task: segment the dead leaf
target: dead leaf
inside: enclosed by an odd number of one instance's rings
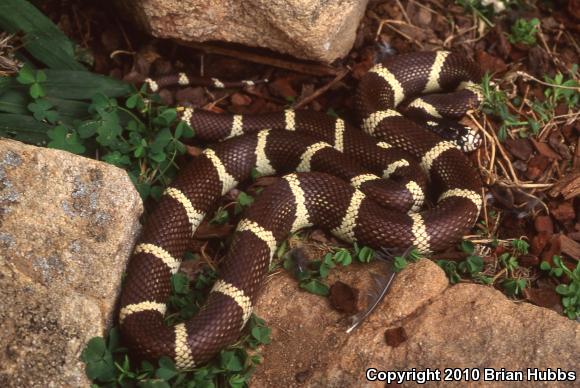
[[[561,296],[554,291],[556,290],[552,287],[544,287],[542,288],[526,288],[524,291],[527,299],[532,303],[538,306],[548,308],[556,311],[562,314]]]
[[[173,106],[174,102],[173,93],[167,89],[161,89],[158,93],[161,99],[161,103],[166,106]]]
[[[394,328],[385,330],[385,340],[387,345],[395,348],[399,346],[406,341],[407,341],[408,337],[404,328],[405,327],[398,327]]]
[[[553,234],[554,230],[553,224],[552,220],[550,216],[537,216],[534,220],[534,226],[536,231],[540,233],[543,232],[550,234],[550,235]]]
[[[359,290],[351,287],[348,285],[340,281],[336,281],[330,288],[329,300],[333,308],[338,311],[351,315],[358,312],[357,303],[359,292]]]
[[[268,84],[268,88],[273,95],[285,98],[285,99],[290,98],[294,98],[298,96],[298,94],[291,84],[291,79],[288,77],[281,77]]]
[[[160,56],[155,47],[151,44],[147,44],[140,49],[135,55],[133,59],[133,66],[131,70],[131,73],[135,72],[143,76],[149,75],[151,66]]]
[[[560,241],[561,251],[566,254],[572,258],[576,260],[580,260],[580,243],[577,242],[569,238],[564,234],[560,234]]]
[[[570,150],[566,144],[565,140],[560,131],[553,131],[548,138],[548,141],[551,147],[558,152],[559,155],[565,160],[570,160],[572,157]]]
[[[195,233],[195,238],[201,239],[220,238],[224,238],[228,236],[233,230],[233,226],[227,224],[223,224],[219,225],[211,224],[204,220],[197,229]]]
[[[110,29],[106,29],[101,35],[101,39],[100,39],[103,46],[107,52],[111,52],[117,50],[120,46],[120,42],[119,35],[116,30]]]
[[[512,47],[503,31],[500,23],[496,23],[493,32],[492,38],[494,43],[497,43],[497,50],[504,60],[509,57],[512,49]]]
[[[153,74],[156,76],[167,75],[177,72],[174,69],[172,62],[166,59],[162,58],[158,58],[153,62],[152,67],[151,74]]]
[[[352,71],[352,75],[354,79],[359,80],[369,71],[369,69],[373,67],[374,63],[374,57],[373,53],[365,53],[361,61],[357,62],[353,67]]]
[[[550,240],[552,235],[546,232],[541,232],[536,235],[532,237],[531,244],[531,249],[530,251],[535,254],[538,255],[544,250]]]
[[[188,154],[195,157],[200,156],[203,152],[203,148],[198,147],[189,145],[186,145],[187,151]]]
[[[557,235],[553,235],[541,256],[542,260],[550,263],[550,265],[554,266],[553,257],[553,256],[558,255],[560,255],[561,251],[559,236]]]
[[[562,223],[566,223],[575,219],[575,211],[571,201],[564,201],[560,203],[555,207],[551,209],[551,213],[554,217],[554,218]]]
[[[298,383],[302,384],[308,380],[311,376],[313,374],[313,370],[312,369],[308,369],[303,371],[302,371],[295,374],[295,379]]]
[[[479,64],[483,72],[489,72],[490,74],[501,73],[505,72],[507,70],[507,66],[505,62],[500,58],[494,56],[482,50],[478,50],[476,54],[476,59]]]
[[[413,24],[417,26],[426,28],[430,27],[431,22],[433,14],[423,7],[419,7],[418,5],[413,2],[408,2],[407,4],[406,11],[410,20]]]
[[[551,159],[561,160],[561,158],[548,144],[531,139],[531,141],[534,146],[539,153],[539,154]]]
[[[498,185],[495,185],[490,188],[491,193],[496,200],[504,207],[508,209],[514,209],[514,197],[513,193],[510,188]]]
[[[543,155],[536,155],[530,159],[528,163],[528,167],[526,173],[526,175],[530,180],[534,180],[541,176],[549,164],[549,159]]]
[[[249,96],[245,94],[241,93],[234,93],[231,97],[230,99],[232,104],[236,106],[247,106],[251,104],[253,99]]]
[[[549,73],[551,61],[550,56],[540,45],[536,45],[529,49],[528,54],[528,65],[531,71],[531,73],[537,77],[543,77],[544,74]]]
[[[329,243],[330,241],[326,233],[326,232],[321,229],[315,229],[309,234],[309,238],[314,241],[325,244]]]
[[[568,3],[568,11],[572,17],[573,17],[578,20],[580,20],[580,0],[569,0]]]
[[[538,266],[540,262],[539,257],[533,254],[526,254],[518,257],[518,261],[519,265],[525,267],[530,268],[534,268]]]
[[[186,275],[189,280],[195,280],[197,276],[202,270],[204,264],[202,260],[183,260],[178,271]]]
[[[508,139],[504,142],[508,150],[512,155],[521,160],[526,161],[529,159],[533,151],[532,144],[529,139],[521,138],[517,139]]]
[[[280,177],[272,176],[264,176],[256,179],[256,180],[253,184],[253,186],[262,187],[267,187],[277,182],[281,179]]]
[[[197,107],[206,105],[208,101],[203,87],[187,87],[185,88],[181,88],[177,90],[175,97],[177,101],[178,105],[191,105]]]
[[[568,233],[568,237],[576,241],[580,242],[580,222],[577,222],[574,227],[574,231]]]

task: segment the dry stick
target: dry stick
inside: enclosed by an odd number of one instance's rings
[[[547,42],[545,39],[541,25],[538,25],[538,29],[540,40],[542,43],[544,49],[549,55],[551,60],[556,68],[561,68],[562,64],[560,60],[554,54],[555,48],[552,50],[548,47]]]
[[[558,28],[558,32],[555,38],[554,39],[554,43],[551,50],[557,53],[557,47],[564,32],[562,28]]]
[[[572,44],[575,48],[578,54],[580,55],[580,47],[572,35],[567,31],[565,31],[565,33],[566,37],[570,40]]]
[[[110,58],[113,59],[119,54],[130,55],[132,56],[136,54],[136,52],[134,51],[119,50],[115,50],[110,53]]]
[[[414,0],[410,0],[410,2],[417,6],[426,10],[434,14],[444,17],[442,14],[434,10],[429,7],[422,4]]]
[[[377,40],[379,35],[382,30],[383,25],[385,25],[393,31],[402,36],[409,41],[415,44],[421,48],[422,49],[425,47],[419,42],[415,39],[406,34],[401,31],[390,25],[391,23],[396,24],[402,24],[407,25],[405,22],[393,20],[382,20],[379,26],[379,28],[376,35],[375,40]],[[408,26],[410,26],[415,28],[419,28],[418,27],[411,25]]]
[[[461,43],[463,44],[475,43],[485,38],[489,32],[492,30],[488,30],[482,34],[478,37],[471,39],[466,40]]]
[[[202,260],[214,271],[218,270],[217,269],[217,266],[215,262],[206,252],[206,251],[209,241],[206,241],[202,246],[200,250]]]
[[[515,182],[518,186],[521,182],[519,180],[511,162],[511,161],[508,156],[496,135],[495,132],[492,132],[492,137],[493,137],[496,144],[501,155],[507,164],[512,176],[512,182]],[[510,174],[506,174],[507,177]]]
[[[580,116],[580,110],[579,112],[575,112],[559,115],[553,117],[553,119],[560,119],[568,117],[574,117],[574,119],[570,121],[574,121],[578,119],[578,116]]]
[[[552,129],[557,129],[557,127],[553,121],[554,121],[553,117],[548,120],[548,121],[544,126],[540,132],[537,137],[539,141],[543,141],[548,137],[551,132],[553,132]]]
[[[402,5],[400,1],[401,0],[396,0],[396,2],[401,11],[404,18],[409,25],[413,25],[412,24],[409,17],[406,12],[405,8]]]
[[[330,89],[334,85],[344,78],[351,70],[347,68],[337,75],[334,79],[315,91],[310,95],[306,97],[292,106],[293,109],[298,109],[308,104]]]
[[[539,36],[543,46],[546,51],[550,56],[552,60],[553,61],[554,61],[552,52],[549,48],[546,41],[542,30],[540,25],[537,26],[538,30],[538,36]]]
[[[527,101],[527,97],[530,89],[530,85],[526,84],[526,89],[523,98],[523,100],[521,101],[525,102]],[[520,106],[520,107],[517,112],[519,116],[520,115],[521,116],[523,108],[524,108],[524,104],[522,103]]]
[[[201,109],[205,110],[209,110],[211,111],[217,104],[226,99],[230,97],[233,93],[228,93],[218,99],[215,99],[215,96],[211,93],[209,91],[207,92],[214,101],[211,102],[202,107]]]
[[[115,22],[120,30],[123,36],[125,43],[130,51],[134,51],[134,48],[129,38],[123,25],[119,20],[119,18],[115,17]]]
[[[245,51],[192,42],[188,42],[177,40],[180,44],[201,50],[208,54],[218,54],[248,61],[285,69],[311,75],[320,76],[326,76],[331,75],[335,76],[340,73],[341,69],[337,69],[332,67],[315,63],[310,63],[286,60],[259,54],[251,53]]]
[[[489,219],[487,203],[485,195],[485,191],[484,187],[481,187],[482,203],[484,217],[486,228],[489,229]]]
[[[444,42],[443,43],[444,47],[448,47],[449,44],[455,39],[476,29],[477,27],[478,26],[473,26],[466,29],[462,31],[460,31],[458,26],[456,24],[453,29],[457,29],[457,33],[453,34],[446,38]],[[467,41],[463,42],[464,43]]]
[[[471,120],[478,128],[484,135],[485,139],[489,141],[491,149],[491,157],[489,162],[489,166],[488,175],[492,176],[492,171],[495,161],[495,157],[496,153],[495,148],[495,142],[494,142],[492,137],[485,129],[476,119],[473,115],[472,112],[467,112],[467,115]],[[492,182],[488,182],[488,184],[490,183]]]
[[[573,171],[578,171],[576,170],[580,169],[580,136],[577,141],[577,143],[575,153],[573,160]]]
[[[574,90],[578,92],[580,92],[580,87],[576,87],[568,86],[553,84],[546,82],[540,80],[522,71],[516,71],[516,75],[518,75],[524,78],[533,80],[538,83],[542,85],[547,86],[564,89],[570,90]]]

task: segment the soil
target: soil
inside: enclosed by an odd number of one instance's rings
[[[575,268],[580,258],[580,115],[578,100],[570,106],[559,100],[548,117],[542,117],[536,106],[549,100],[550,86],[558,73],[578,82],[579,74],[573,64],[580,64],[580,2],[576,0],[530,3],[508,6],[506,10],[490,19],[494,25],[488,25],[477,14],[450,0],[406,1],[371,1],[358,31],[355,45],[347,57],[328,66],[301,61],[265,50],[222,44],[193,44],[186,46],[171,41],[155,39],[138,31],[107,3],[83,0],[67,1],[50,0],[42,3],[42,8],[64,32],[84,48],[94,71],[132,82],[141,82],[144,78],[184,71],[197,75],[232,80],[269,78],[269,84],[234,90],[217,90],[203,87],[171,88],[158,92],[166,105],[188,105],[217,112],[244,114],[280,111],[289,107],[336,113],[347,120],[352,118],[353,96],[357,82],[374,63],[386,55],[424,50],[446,49],[458,52],[479,63],[483,69],[491,74],[493,83],[509,97],[504,107],[515,121],[524,123],[502,129],[503,119],[491,113],[475,112],[463,120],[466,124],[485,132],[485,145],[468,156],[478,166],[485,184],[486,205],[472,235],[465,237],[476,244],[476,253],[484,257],[484,274],[495,280],[493,285],[501,289],[502,271],[500,259],[512,239],[524,239],[530,243],[529,253],[519,256],[519,266],[510,276],[526,281],[527,287],[519,297],[532,303],[562,312],[555,289],[556,282],[539,269],[540,261],[552,262],[553,255],[560,255],[570,269]],[[231,233],[232,225],[217,227],[205,224],[196,245],[206,260],[218,263],[224,252],[219,241]],[[310,230],[299,237],[301,245],[309,247],[309,257],[318,257],[340,243],[321,230]],[[531,46],[509,40],[513,26],[519,18],[540,20],[535,43]],[[460,249],[454,248],[435,257],[460,262],[468,256]],[[270,184],[274,178],[262,178],[254,185],[240,189],[256,196],[258,188]],[[221,204],[231,209],[239,190],[227,195]],[[395,345],[406,333],[394,331],[387,334],[387,339]],[[336,286],[335,293],[351,298],[351,291]],[[540,124],[534,131],[532,122]]]

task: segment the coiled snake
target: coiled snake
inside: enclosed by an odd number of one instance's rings
[[[478,67],[461,56],[445,52],[423,52],[394,57],[372,68],[359,84],[356,97],[356,109],[363,132],[340,119],[309,111],[289,111],[252,116],[220,115],[188,108],[183,111],[182,118],[191,124],[200,138],[213,141],[228,139],[209,148],[183,168],[151,214],[130,261],[121,297],[120,323],[124,341],[138,357],[150,359],[168,356],[174,359],[178,368],[190,368],[209,359],[220,350],[236,340],[250,315],[276,247],[290,232],[312,225],[323,227],[347,242],[357,241],[374,248],[385,247],[407,248],[412,245],[424,252],[441,250],[458,241],[474,225],[482,205],[480,177],[458,147],[469,151],[477,139],[472,133],[455,130],[456,143],[445,140],[405,117],[396,108],[404,105],[407,112],[422,111],[436,117],[426,119],[427,126],[438,126],[440,116],[457,117],[478,106],[481,98],[475,83],[480,77]],[[189,321],[170,328],[164,324],[165,303],[171,290],[170,280],[199,224],[219,198],[251,175],[254,169],[262,175],[290,173],[266,189],[247,211],[237,227],[231,246],[220,268],[219,277],[199,314]],[[424,201],[427,181],[438,197],[435,206],[417,213]],[[182,73],[176,80],[165,79],[165,83],[189,84],[189,78]],[[153,90],[163,82],[149,80]],[[417,96],[444,90],[452,93]],[[227,86],[215,79],[214,86]]]

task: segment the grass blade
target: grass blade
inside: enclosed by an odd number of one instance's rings
[[[0,137],[6,137],[31,144],[40,145],[46,145],[49,140],[47,132],[51,127],[50,125],[37,121],[32,116],[6,113],[0,113]]]
[[[51,20],[44,15],[35,7],[26,0],[2,0],[0,3],[0,28],[11,33],[24,32],[23,42],[25,49],[35,58],[51,68],[55,69],[86,70],[75,58],[74,53],[74,45],[65,34],[61,32]]]
[[[96,94],[101,93],[108,97],[120,97],[129,94],[133,89],[131,85],[125,82],[110,77],[83,71],[45,69],[44,71],[47,77],[46,81],[42,83],[42,87],[48,97],[52,97],[70,100],[89,100]],[[2,89],[6,90],[10,89],[28,93],[29,86],[18,83],[14,77],[9,80],[0,83],[0,94],[2,93]]]

